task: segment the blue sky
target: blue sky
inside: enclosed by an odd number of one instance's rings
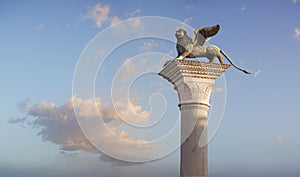
[[[252,75],[245,75],[231,67],[226,73],[226,90],[221,89],[227,98],[222,124],[209,144],[209,177],[237,177],[241,176],[274,177],[281,176],[294,177],[299,176],[300,154],[298,150],[300,146],[298,110],[299,91],[298,74],[300,47],[300,0],[234,1],[149,1],[138,0],[128,2],[124,1],[4,1],[0,1],[0,16],[1,26],[0,30],[1,88],[0,137],[1,141],[0,156],[0,176],[18,177],[25,176],[69,177],[96,176],[100,177],[179,176],[179,151],[177,150],[165,157],[151,162],[139,164],[129,164],[112,159],[95,150],[83,136],[74,118],[71,101],[73,77],[82,54],[94,43],[99,45],[96,49],[96,54],[100,56],[105,47],[119,39],[117,35],[103,42],[101,34],[123,24],[122,21],[135,16],[135,21],[127,22],[123,32],[142,31],[143,16],[156,16],[170,18],[189,25],[193,28],[220,24],[221,28],[218,34],[209,41],[210,44],[218,45],[239,65],[252,71]],[[162,136],[175,125],[179,115],[177,95],[170,84],[155,74],[161,66],[161,62],[176,57],[175,42],[154,38],[142,38],[127,42],[114,50],[107,58],[97,73],[94,85],[97,104],[101,114],[118,136],[134,141],[141,139],[151,140]],[[132,132],[128,124],[118,124],[118,120],[112,111],[111,88],[113,77],[116,77],[115,100],[129,123],[144,125],[143,117],[148,124],[160,121],[156,126],[145,130],[134,129]],[[131,107],[138,114],[137,118],[127,111],[128,104],[122,102],[123,91],[130,80],[126,78],[143,73],[146,66],[150,66],[143,77],[136,79],[129,92]],[[94,119],[98,115],[89,110],[92,104],[88,98],[77,98],[78,111],[84,117]],[[145,146],[130,146],[126,144],[119,144],[120,148],[108,146],[114,152],[119,153],[125,157],[140,153]],[[178,140],[175,132],[159,150],[152,150],[158,155]],[[103,131],[96,137],[100,142],[113,143],[112,139],[106,137]],[[168,24],[159,24],[153,28],[163,33],[168,31]],[[164,104],[168,105],[162,119],[154,113],[160,112]],[[164,98],[158,96],[152,93],[160,93]],[[79,85],[85,90],[86,85]],[[219,94],[217,90],[213,94]],[[152,94],[149,105],[148,101]]]

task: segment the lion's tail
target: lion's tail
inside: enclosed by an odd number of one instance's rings
[[[239,70],[247,74],[252,74],[250,72],[246,70],[241,68],[236,65],[235,64],[226,54],[224,51],[220,50],[221,54],[225,56],[225,57],[230,63],[232,65]]]

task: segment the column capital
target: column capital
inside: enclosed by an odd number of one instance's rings
[[[166,79],[174,85],[175,89],[178,93],[179,98],[180,102],[179,106],[184,105],[191,105],[195,104],[199,105],[204,105],[208,107],[210,106],[209,101],[213,85],[216,79],[228,69],[232,65],[226,64],[222,64],[202,62],[197,61],[181,60],[171,60],[166,62],[163,69],[159,73],[162,77]]]

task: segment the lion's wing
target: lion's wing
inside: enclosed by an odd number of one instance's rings
[[[211,37],[217,34],[220,28],[220,25],[218,24],[210,27],[206,27],[198,28],[195,30],[195,36],[196,34],[195,39],[196,41],[194,42],[198,45],[203,46],[206,41]]]

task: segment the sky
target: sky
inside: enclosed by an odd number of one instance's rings
[[[298,111],[300,96],[297,70],[300,63],[300,0],[269,0],[261,1],[231,0],[227,1],[213,0],[146,1],[142,0],[128,1],[0,1],[0,43],[1,77],[0,122],[0,177],[84,177],[151,177],[155,176],[174,177],[179,176],[180,159],[179,146],[179,133],[180,112],[178,108],[178,98],[173,86],[157,74],[167,60],[177,57],[175,31],[182,26],[191,37],[195,28],[220,24],[221,28],[217,35],[211,38],[208,44],[216,45],[226,52],[236,64],[251,71],[252,75],[247,75],[231,67],[218,79],[212,92],[210,118],[215,118],[220,125],[209,129],[211,135],[209,145],[209,177],[277,177],[281,176],[298,177],[300,160],[300,123]],[[206,61],[205,59],[192,59]]]

